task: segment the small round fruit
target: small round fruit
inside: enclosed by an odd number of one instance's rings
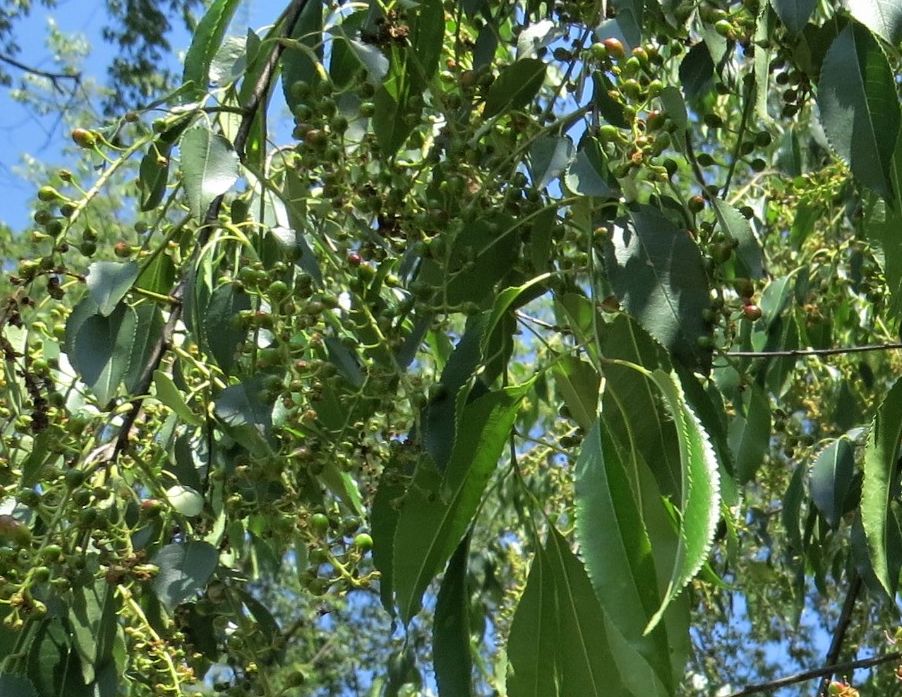
[[[735,29],[731,22],[725,19],[721,19],[716,22],[714,26],[715,31],[722,36],[730,38],[735,32]]]
[[[373,538],[367,533],[358,533],[355,537],[353,542],[354,546],[362,551],[369,551],[373,546]]]
[[[744,305],[742,310],[745,317],[750,320],[753,321],[760,319],[762,315],[762,310],[757,304],[751,303]]]
[[[616,59],[622,58],[625,54],[625,50],[621,41],[616,38],[611,37],[604,40],[602,43],[605,47],[609,55]]]
[[[699,213],[704,209],[705,205],[705,200],[703,196],[699,195],[694,195],[689,199],[688,204],[689,210],[694,213]]]
[[[123,241],[118,241],[114,246],[114,253],[117,257],[122,258],[127,258],[131,256],[132,252],[131,246],[127,242]]]
[[[311,527],[316,534],[323,535],[328,531],[330,524],[329,517],[322,513],[315,513],[310,518],[310,523]]]
[[[599,42],[595,42],[590,48],[591,57],[598,61],[604,61],[608,56],[608,50],[604,43]]]
[[[45,185],[39,188],[37,195],[38,199],[44,202],[50,202],[62,198],[59,192],[54,187]]]
[[[82,485],[85,480],[85,471],[73,468],[66,471],[65,476],[65,481],[68,488],[74,489]]]
[[[80,147],[87,149],[93,148],[97,142],[97,136],[94,132],[81,128],[77,128],[72,131],[71,136],[74,142]]]

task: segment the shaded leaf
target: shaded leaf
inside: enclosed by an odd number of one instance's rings
[[[467,697],[472,694],[472,660],[470,650],[469,594],[467,588],[467,560],[469,552],[469,538],[464,538],[449,562],[437,597],[433,625],[433,658],[436,682],[440,697]]]
[[[616,221],[605,245],[605,263],[610,282],[622,305],[654,337],[681,359],[691,365],[708,362],[710,356],[701,356],[697,341],[700,336],[709,336],[710,330],[703,317],[703,311],[710,306],[707,278],[699,249],[687,233],[679,229],[655,208],[643,205]]]
[[[426,457],[418,464],[414,480],[403,501],[395,533],[393,563],[393,584],[401,617],[407,623],[419,609],[423,592],[441,566],[448,560],[462,538],[478,505],[488,480],[497,464],[515,419],[520,402],[531,387],[531,383],[486,394],[466,405],[460,417],[458,434],[443,477]]]
[[[600,376],[591,364],[568,354],[554,364],[553,372],[557,389],[561,395],[573,418],[587,433],[595,422],[597,417]]]
[[[486,99],[483,116],[489,118],[510,109],[518,109],[523,107],[535,97],[544,82],[546,67],[545,63],[537,59],[527,58],[516,62],[503,68],[498,77],[492,84]]]
[[[736,209],[722,200],[715,198],[713,202],[714,209],[722,232],[729,238],[734,239],[738,244],[736,254],[741,266],[742,275],[755,279],[762,277],[764,273],[763,262],[763,253],[759,243],[753,232],[747,219]]]
[[[214,414],[224,425],[228,433],[237,441],[253,453],[266,454],[270,451],[269,438],[272,424],[270,407],[262,401],[262,387],[259,379],[251,379],[236,385],[229,386],[220,392],[214,400]]]
[[[252,307],[250,297],[242,288],[236,288],[231,282],[217,287],[210,297],[203,320],[206,343],[210,353],[225,373],[229,375],[235,362],[235,355],[237,350],[247,333],[239,321],[239,313]]]
[[[282,73],[282,87],[286,103],[291,111],[303,101],[298,99],[292,87],[296,82],[301,81],[311,84],[319,80],[315,64],[310,55],[303,50],[288,48],[282,54],[280,58]],[[323,53],[322,40],[323,18],[323,4],[318,2],[307,2],[304,6],[291,34],[292,39],[304,45],[321,60]]]
[[[135,262],[128,262],[96,261],[89,266],[86,282],[89,294],[96,304],[98,313],[105,317],[112,313],[121,299],[125,296],[139,275],[139,265]]]
[[[201,418],[192,411],[181,392],[170,377],[160,370],[155,370],[154,375],[155,398],[169,408],[184,422],[191,425],[198,426],[202,424]]]
[[[810,474],[809,485],[812,500],[831,527],[836,528],[845,510],[847,498],[852,487],[854,464],[854,450],[852,442],[847,436],[841,436],[820,451],[816,458]]]
[[[548,136],[539,139],[533,144],[529,154],[529,162],[533,182],[536,189],[544,189],[561,175],[570,165],[574,157],[574,147],[570,138],[565,136],[561,137]]]
[[[768,399],[762,388],[757,385],[753,385],[745,391],[743,412],[735,415],[730,423],[728,436],[730,449],[733,455],[735,476],[740,484],[744,484],[752,480],[763,461],[768,448],[771,430],[771,417]]]
[[[770,0],[771,4],[781,21],[793,34],[797,34],[802,31],[815,8],[817,4],[817,0]]]
[[[896,465],[899,455],[899,446],[902,435],[902,380],[898,380],[889,391],[873,419],[865,446],[861,503],[861,519],[867,539],[870,559],[875,573],[881,585],[890,597],[894,597],[898,581],[898,567],[892,571],[888,551],[892,543],[892,530],[890,505],[897,476]]]
[[[879,45],[867,29],[853,22],[848,24],[834,40],[824,59],[818,86],[818,104],[824,129],[831,144],[841,158],[849,165],[856,179],[888,200],[892,196],[891,164],[900,127],[900,110],[898,93],[892,71]]]
[[[203,590],[218,565],[218,551],[207,542],[193,541],[184,543],[174,543],[166,545],[154,556],[153,561],[159,568],[159,572],[153,579],[152,586],[161,603],[170,610]]]
[[[113,313],[106,317],[99,314],[91,315],[79,326],[70,360],[83,381],[94,393],[100,405],[106,405],[116,394],[118,387],[129,368],[136,336],[137,316],[134,310],[122,302]]]
[[[897,46],[902,39],[902,4],[895,0],[845,0],[844,4],[851,15],[858,21],[887,42]]]
[[[135,337],[131,352],[128,370],[123,379],[124,385],[128,394],[135,395],[140,386],[141,379],[149,368],[154,356],[154,352],[160,341],[163,333],[164,323],[160,308],[153,303],[143,302],[134,308],[136,317]]]

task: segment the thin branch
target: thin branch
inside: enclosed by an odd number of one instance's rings
[[[27,73],[44,78],[49,79],[57,90],[64,91],[59,87],[58,82],[65,79],[72,80],[78,85],[81,81],[81,73],[67,73],[46,71],[23,63],[5,54],[0,54],[0,61]]]
[[[902,349],[902,343],[889,343],[847,347],[838,347],[822,349],[801,349],[766,351],[737,351],[725,352],[725,356],[741,358],[799,357],[810,356],[823,356]]]
[[[741,156],[741,150],[743,139],[746,129],[753,101],[754,85],[754,81],[748,81],[746,85],[743,109],[739,128],[736,141],[729,166],[725,182],[721,190],[721,196],[725,201],[735,172],[736,166]]]
[[[853,572],[841,613],[836,625],[826,659],[827,666],[833,665],[838,661],[843,645],[846,633],[850,624],[854,607],[862,586],[862,579],[858,573]],[[824,674],[817,694],[821,697],[826,697],[830,682],[835,671]]]
[[[783,687],[821,677],[828,674],[849,674],[855,670],[869,668],[902,659],[902,652],[893,652],[884,655],[826,666],[806,671],[767,682],[749,686],[737,692],[732,693],[726,697],[745,697],[749,695],[772,692]]]
[[[114,461],[127,447],[131,431],[140,413],[144,399],[151,385],[154,373],[158,368],[167,350],[171,345],[174,331],[184,309],[183,298],[187,285],[187,276],[184,276],[170,295],[176,303],[172,309],[158,341],[153,346],[150,359],[145,367],[134,393],[138,395],[131,402],[131,406],[123,418],[110,461]],[[277,44],[258,78],[235,137],[233,145],[240,158],[244,160],[244,148],[250,133],[250,129],[265,96],[270,88],[283,47]],[[205,243],[219,216],[224,198],[221,194],[212,201],[206,213],[198,240],[199,247]],[[291,36],[307,0],[293,0],[284,14],[283,36]]]

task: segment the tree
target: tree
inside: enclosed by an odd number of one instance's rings
[[[748,694],[817,679],[821,695],[890,694],[901,655],[892,646],[902,551],[899,510],[902,385],[898,384],[902,189],[898,79],[902,7],[866,0],[842,8],[810,2],[442,3],[345,5],[292,0],[262,34],[229,26],[238,0],[213,0],[195,29],[180,88],[105,125],[81,123],[71,133],[84,158],[40,187],[28,252],[3,256],[19,256],[0,315],[4,360],[0,478],[0,694],[33,695],[257,694],[634,695]]]

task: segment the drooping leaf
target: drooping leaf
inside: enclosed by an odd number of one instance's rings
[[[645,0],[612,0],[612,4],[616,9],[616,20],[621,29],[628,44],[633,47],[641,45],[642,36],[643,20]]]
[[[124,385],[127,393],[134,396],[141,385],[141,380],[150,367],[163,333],[164,325],[162,313],[159,307],[153,303],[143,302],[134,308],[136,317],[135,338],[132,346],[128,369],[123,379]]]
[[[574,146],[569,137],[548,136],[538,139],[533,145],[529,154],[529,162],[535,189],[544,189],[559,177],[570,165],[574,157]]]
[[[488,93],[483,114],[487,118],[491,117],[510,109],[518,109],[523,107],[533,99],[541,87],[545,78],[546,66],[543,61],[532,58],[525,58],[505,67],[491,86]]]
[[[595,139],[584,139],[581,144],[574,160],[569,166],[563,179],[566,186],[570,191],[586,196],[594,196],[604,198],[616,197],[616,190],[609,182],[600,147]],[[550,213],[554,213],[553,208]]]
[[[902,438],[902,380],[898,380],[887,394],[873,419],[865,446],[861,503],[861,517],[867,539],[870,559],[876,576],[890,597],[894,597],[898,582],[898,567],[892,574],[888,551],[891,541],[890,506],[897,477],[897,463],[899,456],[899,445]]]
[[[286,103],[291,111],[303,101],[292,87],[298,81],[310,84],[317,82],[319,78],[313,59],[308,53],[300,49],[287,48],[280,57],[282,86]],[[323,18],[323,4],[316,2],[307,2],[304,6],[291,34],[292,39],[307,47],[311,53],[322,60],[323,51],[322,42]]]
[[[670,581],[662,604],[649,623],[645,633],[650,632],[661,620],[669,604],[677,597],[705,563],[712,544],[720,513],[720,487],[718,463],[708,436],[697,417],[687,403],[676,375],[657,370],[652,376],[664,395],[676,425],[682,468],[682,490],[679,527],[679,544]]]
[[[770,0],[771,4],[781,21],[791,33],[796,34],[802,31],[815,8],[817,4],[817,0]]]
[[[638,477],[630,474],[612,439],[599,421],[587,431],[575,468],[576,533],[586,568],[599,602],[613,625],[664,685],[672,686],[672,679],[666,630],[661,624],[649,636],[642,636],[659,603],[657,576],[649,538],[637,499],[639,484]]]
[[[836,528],[845,509],[845,503],[851,489],[854,466],[854,448],[851,440],[845,435],[840,437],[821,450],[816,458],[810,474],[809,486],[812,500],[831,527]]]
[[[729,445],[733,455],[736,478],[741,485],[752,480],[763,461],[768,448],[771,431],[771,418],[769,402],[764,390],[756,384],[746,390],[744,400],[744,410],[733,417],[729,427]]]
[[[514,616],[507,651],[512,673],[508,676],[507,689],[510,697],[566,697],[570,695],[583,695],[595,697],[626,697],[627,693],[622,683],[605,631],[605,618],[583,565],[557,530],[552,527],[545,546],[537,551],[527,582],[526,588]]]
[[[900,107],[895,79],[883,51],[868,30],[852,21],[840,33],[833,42],[824,59],[818,85],[818,103],[824,129],[831,144],[838,154],[850,167],[856,179],[888,200],[892,197],[891,165],[900,127]]]
[[[737,242],[736,254],[742,268],[743,275],[753,279],[761,278],[764,272],[763,263],[763,254],[759,243],[753,232],[747,219],[736,209],[720,199],[714,199],[713,204],[721,230],[727,237],[731,238]]]
[[[622,305],[654,337],[689,365],[705,364],[710,357],[700,352],[698,338],[711,335],[702,313],[710,304],[707,286],[707,278],[699,249],[687,233],[679,229],[654,207],[643,205],[616,221],[605,247],[605,263],[610,282]]]
[[[894,0],[846,0],[845,5],[849,12],[854,18],[888,43],[897,46],[902,39],[902,4]]]
[[[173,410],[178,417],[184,422],[196,426],[200,426],[202,422],[200,418],[192,411],[186,402],[184,397],[172,379],[161,370],[155,370],[154,375],[155,397],[163,404]]]
[[[192,98],[198,98],[206,92],[209,82],[210,67],[221,45],[229,24],[235,11],[240,4],[240,0],[214,0],[198,24],[194,32],[191,44],[185,57],[183,82],[193,82],[193,88],[190,93]]]
[[[164,253],[158,253],[144,268],[135,281],[134,287],[165,295],[171,291],[175,277],[175,265],[171,256]]]
[[[235,361],[235,353],[246,334],[239,321],[239,313],[252,307],[250,297],[243,289],[237,288],[232,284],[223,284],[216,288],[211,295],[203,320],[207,346],[219,366],[226,374],[230,373]]]
[[[206,542],[198,541],[169,543],[154,556],[153,561],[159,568],[159,572],[153,579],[152,586],[161,603],[170,610],[203,590],[218,565],[218,554],[216,548]]]
[[[153,146],[142,159],[139,168],[139,176],[137,185],[141,193],[140,208],[143,212],[155,209],[162,201],[165,195],[168,178],[170,161],[167,148],[165,153]]]
[[[433,657],[436,681],[440,697],[467,697],[472,694],[472,661],[470,649],[469,595],[467,591],[467,560],[469,553],[469,539],[465,538],[449,561],[436,602],[435,615],[433,622]]]
[[[118,651],[124,651],[125,643],[118,624],[119,601],[112,586],[101,579],[92,585],[74,589],[68,615],[69,622],[72,627],[72,643],[81,658],[81,672],[85,683],[91,684],[106,667],[112,664],[115,669],[114,652],[118,645]]]
[[[573,418],[584,430],[588,431],[596,421],[600,381],[600,376],[591,364],[583,360],[568,355],[563,357],[555,365],[553,371],[556,386],[561,395]]]
[[[124,303],[120,303],[116,310],[106,317],[99,314],[92,315],[82,322],[74,339],[73,352],[70,356],[70,360],[83,381],[94,393],[101,405],[107,404],[115,395],[122,380],[128,371],[136,336],[137,316],[134,310]]]
[[[105,317],[111,314],[119,302],[131,288],[139,274],[139,265],[135,262],[126,262],[98,261],[91,264],[89,268],[86,283],[90,295],[96,304],[100,314]]]
[[[392,575],[396,599],[402,619],[407,623],[419,609],[423,592],[436,573],[450,557],[462,538],[478,506],[485,487],[500,457],[515,419],[520,402],[532,385],[526,384],[489,393],[466,405],[460,417],[460,425],[450,460],[442,477],[428,458],[423,458],[418,465],[415,476],[402,504],[395,534]]]
[[[226,388],[217,395],[214,401],[214,413],[223,424],[230,435],[250,451],[256,453],[268,453],[270,449],[269,439],[272,426],[271,408],[262,401],[262,387],[260,379],[254,378]]]
[[[219,196],[227,192],[238,179],[238,157],[228,140],[221,135],[213,133],[207,126],[199,125],[186,131],[180,141],[180,160],[183,173],[183,181],[188,199],[190,211],[197,221],[202,221],[211,203]]]
[[[714,63],[707,45],[703,41],[694,45],[688,52],[681,62],[679,69],[679,77],[687,100],[693,102],[708,92],[713,84]]]

